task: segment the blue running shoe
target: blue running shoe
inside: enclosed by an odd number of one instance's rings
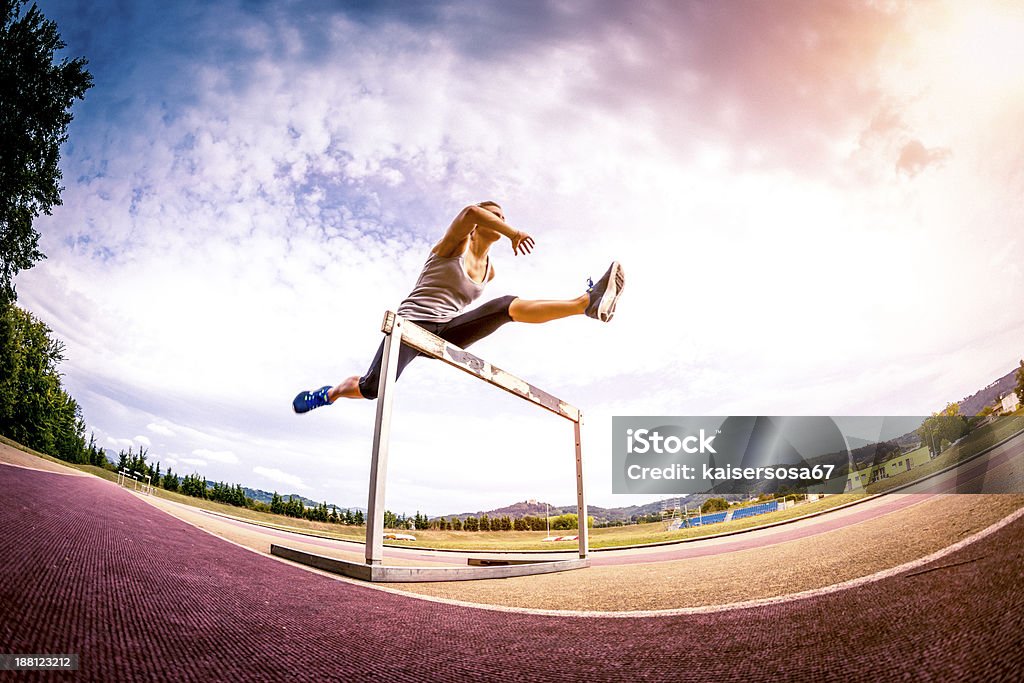
[[[624,286],[624,272],[620,263],[615,261],[610,266],[606,272],[595,285],[591,280],[588,290],[590,301],[585,313],[589,317],[606,322],[610,321],[614,315],[616,304]]]
[[[325,405],[329,405],[328,393],[331,388],[330,386],[325,386],[317,390],[300,392],[293,401],[293,408],[296,413],[304,413]]]

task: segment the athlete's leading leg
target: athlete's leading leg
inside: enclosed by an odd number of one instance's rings
[[[461,348],[465,348],[491,334],[503,325],[514,320],[510,315],[510,307],[517,298],[513,296],[504,296],[485,303],[475,309],[462,314],[456,317],[449,322],[440,326],[436,333],[437,335]]]
[[[619,262],[613,262],[601,279],[590,287],[586,293],[572,300],[532,300],[514,299],[509,308],[509,314],[514,321],[529,323],[543,323],[575,315],[584,314],[605,322],[610,321],[614,315],[615,307],[624,285],[624,272]]]
[[[509,307],[509,315],[513,321],[527,323],[543,323],[571,316],[585,313],[590,300],[588,293],[571,300],[527,300],[516,298]]]

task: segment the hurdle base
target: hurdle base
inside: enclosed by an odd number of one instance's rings
[[[275,556],[336,574],[376,583],[461,581],[502,578],[559,572],[585,568],[590,566],[590,558],[544,560],[520,558],[508,558],[500,560],[488,558],[469,558],[467,567],[423,567],[371,565],[332,558],[273,544],[270,553]]]

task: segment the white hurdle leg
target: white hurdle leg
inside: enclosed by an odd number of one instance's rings
[[[589,549],[588,537],[587,510],[584,493],[581,436],[582,413],[574,423],[576,472],[577,478],[577,503],[578,525],[579,557],[583,559],[587,558]]]
[[[396,380],[398,359],[402,337],[401,319],[397,319],[392,330],[386,337],[383,354],[380,381],[378,391],[375,429],[371,463],[368,505],[365,556],[367,565],[380,565],[382,561],[383,547],[383,531],[385,504],[385,487],[393,397],[393,386]]]

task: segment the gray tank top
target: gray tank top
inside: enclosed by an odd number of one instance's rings
[[[459,314],[483,293],[490,271],[489,255],[483,283],[477,283],[470,279],[465,270],[463,256],[451,257],[443,257],[431,252],[412,291],[402,302],[396,312],[409,320],[431,322],[447,322]]]

